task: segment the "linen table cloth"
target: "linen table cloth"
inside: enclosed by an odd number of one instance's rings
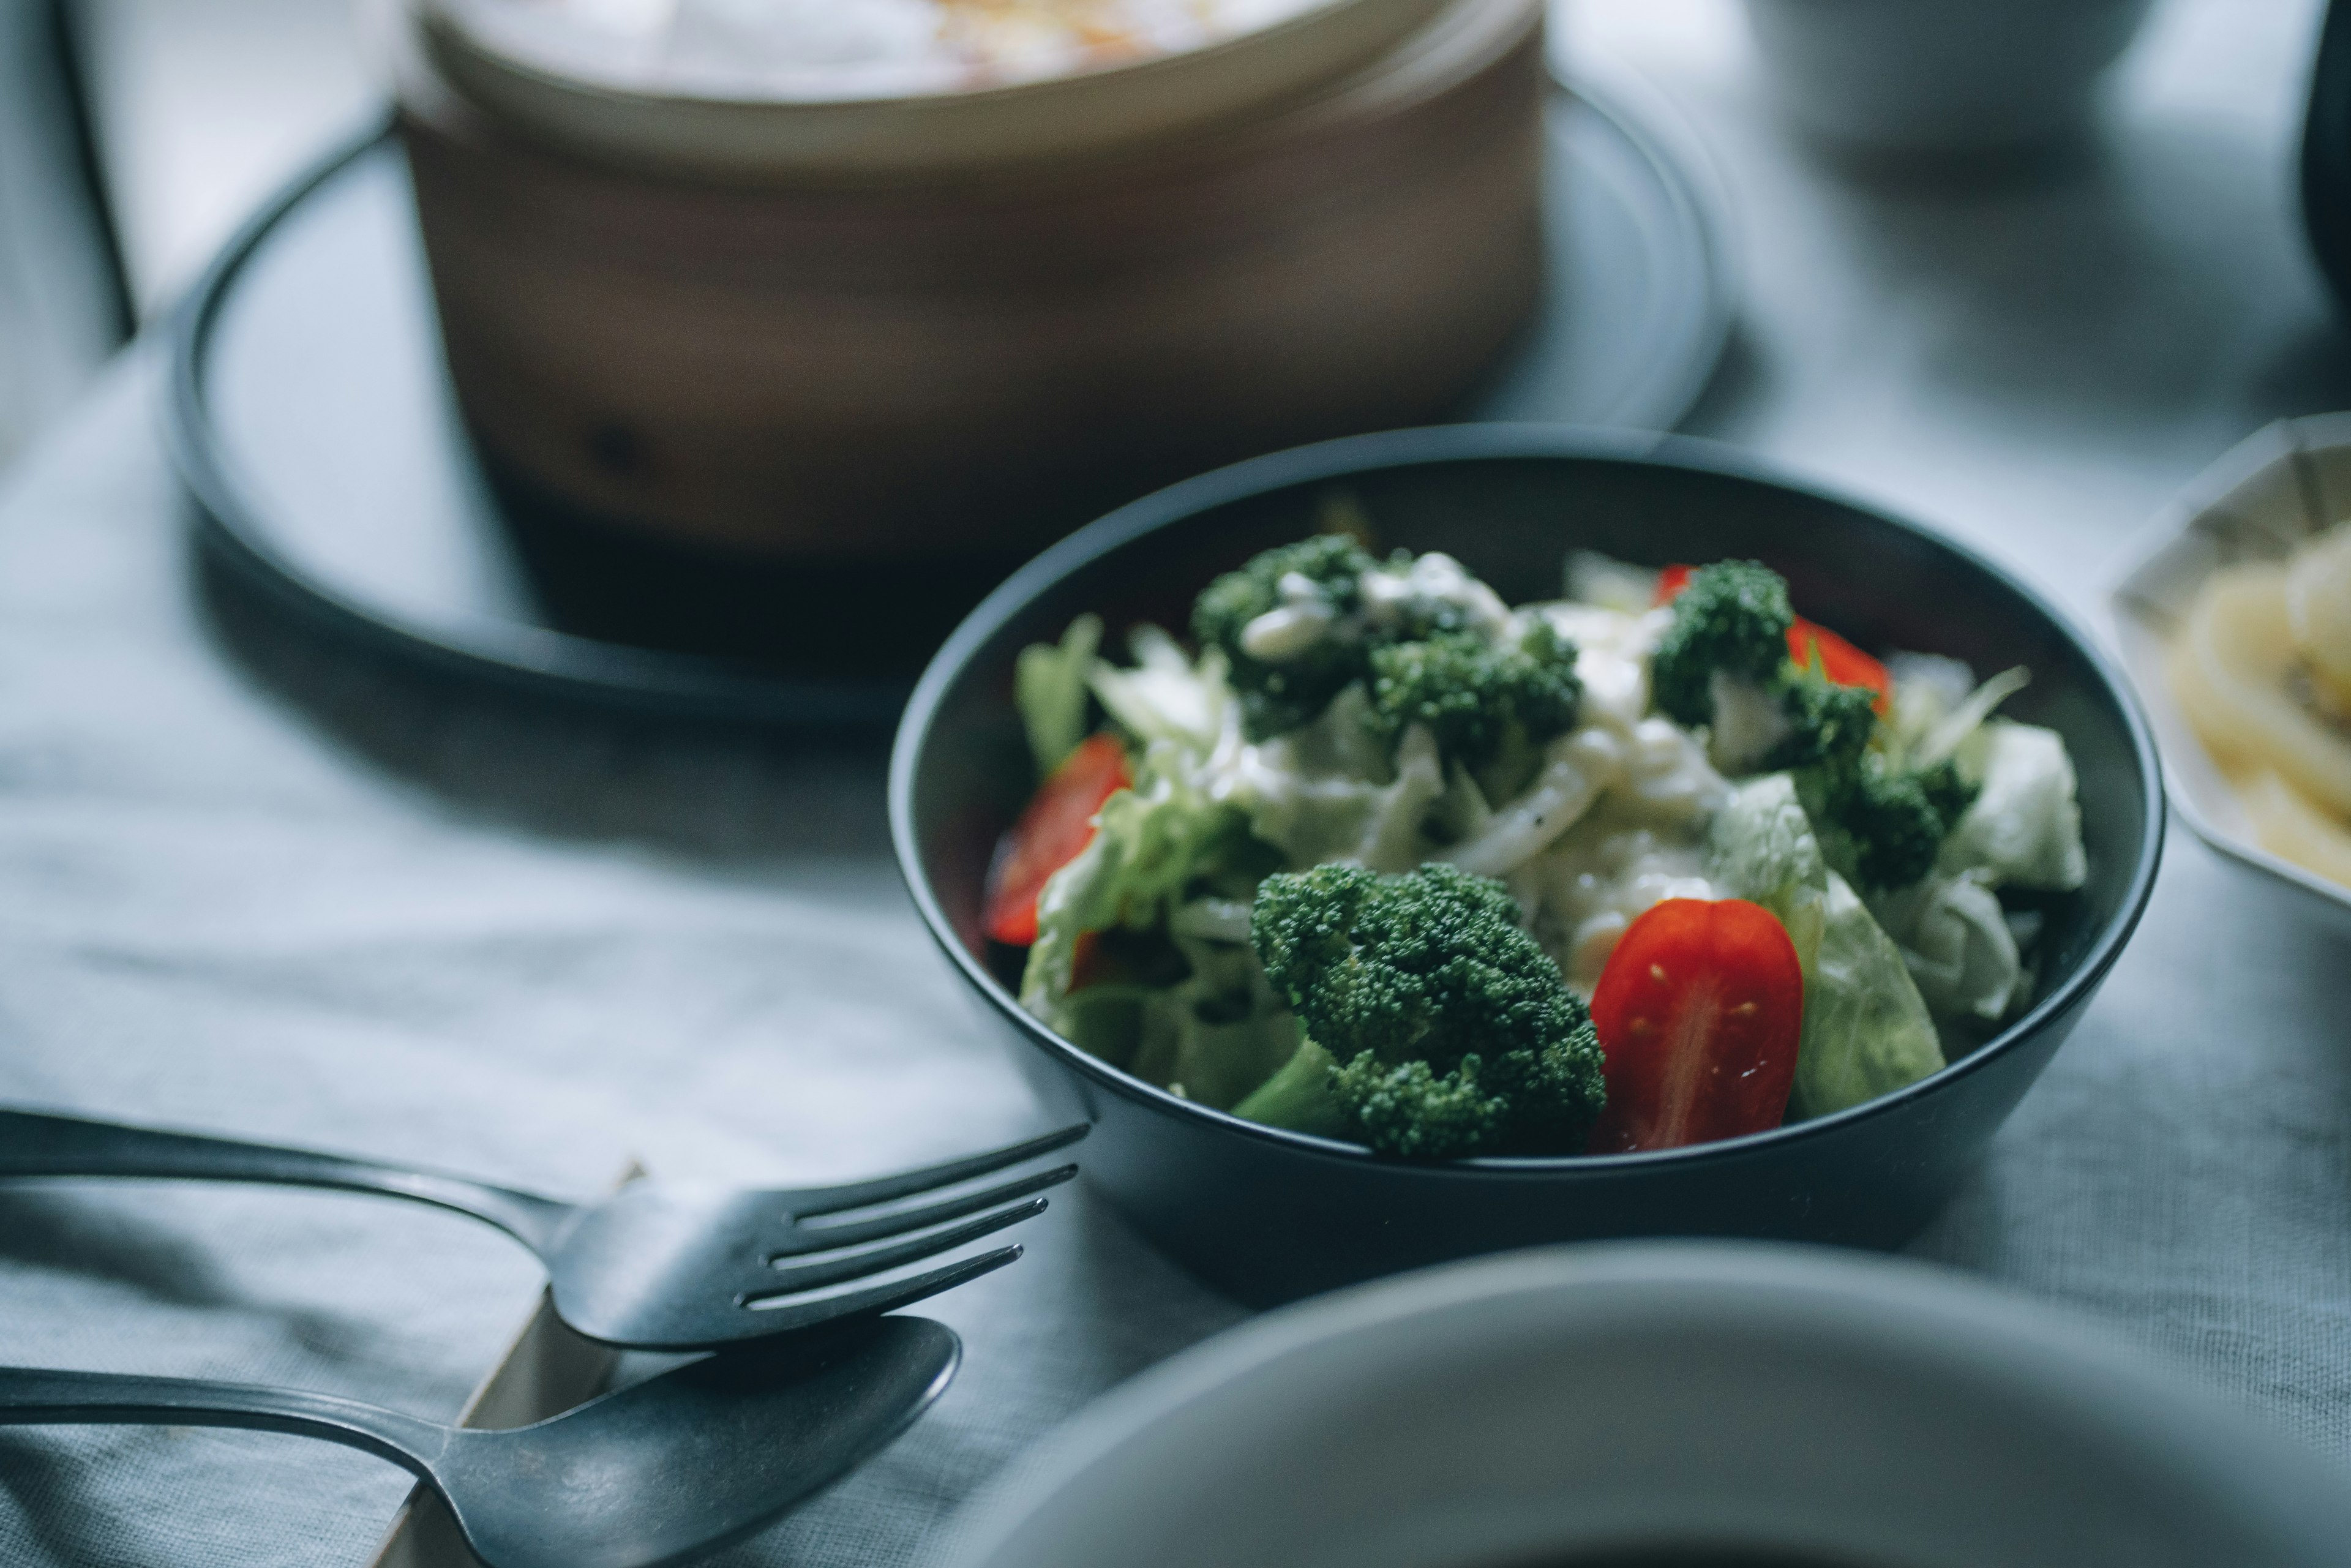
[[[161,355],[137,350],[0,491],[0,1100],[444,1166],[558,1192],[595,1193],[632,1156],[664,1176],[763,1183],[830,1180],[992,1145],[1046,1124],[915,920],[887,852],[882,747],[548,708],[377,663],[297,628],[201,563],[155,430]],[[2160,9],[2098,146],[2022,183],[1917,190],[1834,167],[1792,141],[1762,109],[1728,6],[1689,0],[1596,37],[1644,60],[1726,165],[1750,298],[1743,340],[1696,423],[1953,529],[2093,615],[2104,569],[2160,500],[2237,438],[2273,415],[2351,404],[2351,360],[2299,252],[2283,170],[2310,5],[2182,0]],[[2086,1314],[2351,1466],[2351,938],[2177,832],[2147,922],[2095,1005],[1957,1201],[1911,1249]],[[266,1189],[82,1183],[0,1187],[0,1361],[297,1384],[448,1418],[534,1300],[540,1276],[528,1254],[476,1224],[379,1199]],[[958,1502],[1096,1392],[1244,1315],[1157,1256],[1081,1185],[1057,1192],[1020,1264],[924,1307],[966,1336],[963,1375],[910,1436],[829,1495],[720,1561],[809,1568],[890,1568],[935,1558]],[[16,1568],[288,1568],[363,1562],[409,1483],[388,1464],[290,1437],[126,1428],[0,1430],[0,1560]]]

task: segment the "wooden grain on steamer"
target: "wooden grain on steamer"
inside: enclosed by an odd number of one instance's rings
[[[1538,192],[1543,69],[1536,0],[1459,0],[1435,24],[1372,68],[1256,122],[1170,145],[935,181],[821,184],[697,182],[630,172],[540,146],[491,121],[410,65],[402,116],[451,369],[467,417],[494,459],[528,484],[609,521],[682,540],[784,557],[945,556],[1035,546],[1102,507],[1195,469],[1308,439],[1442,416],[1531,308],[1541,277]]]

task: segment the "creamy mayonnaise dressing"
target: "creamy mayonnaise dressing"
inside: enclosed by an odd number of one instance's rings
[[[1341,617],[1319,583],[1299,572],[1287,573],[1276,583],[1282,603],[1249,622],[1238,635],[1242,652],[1268,663],[1280,664],[1302,657],[1326,638],[1359,640],[1367,630],[1387,631],[1447,611],[1456,612],[1464,627],[1497,639],[1512,628],[1514,615],[1491,587],[1474,576],[1457,559],[1442,552],[1429,552],[1400,563],[1384,563],[1366,569],[1356,579],[1359,607]]]
[[[1578,645],[1577,674],[1584,687],[1578,737],[1607,737],[1616,748],[1617,768],[1604,790],[1540,853],[1510,875],[1513,889],[1531,911],[1531,928],[1577,990],[1589,994],[1617,940],[1636,916],[1667,897],[1718,897],[1704,875],[1704,829],[1730,791],[1695,735],[1661,717],[1645,716],[1649,699],[1647,662],[1670,618],[1670,610],[1625,612],[1574,602],[1530,607]]]
[[[551,57],[592,59],[599,76],[643,90],[717,89],[745,96],[767,89],[779,99],[881,97],[944,92],[1040,79],[1201,48],[1318,8],[1331,0],[458,0],[453,8],[496,37],[533,33]]]
[[[1511,624],[1511,612],[1492,588],[1469,573],[1457,559],[1434,551],[1415,557],[1405,566],[1381,565],[1362,572],[1358,583],[1365,619],[1375,628],[1391,628],[1436,610],[1449,608],[1462,612],[1469,628],[1489,636],[1498,636]]]
[[[1521,879],[1537,902],[1533,934],[1557,961],[1572,987],[1589,997],[1616,943],[1634,919],[1657,903],[1669,898],[1713,899],[1719,896],[1705,876],[1702,836],[1686,827],[1622,825],[1610,803],[1570,830],[1552,849],[1529,865]]]
[[[1315,725],[1256,745],[1242,740],[1236,710],[1202,772],[1211,797],[1248,805],[1259,831],[1302,863],[1342,859],[1384,870],[1405,870],[1429,853],[1469,871],[1505,878],[1529,911],[1531,927],[1576,988],[1589,992],[1617,940],[1635,917],[1664,898],[1717,896],[1704,874],[1706,826],[1730,792],[1698,735],[1649,714],[1649,662],[1672,612],[1560,601],[1512,610],[1451,557],[1435,553],[1365,570],[1357,580],[1359,607],[1343,617],[1315,581],[1293,573],[1277,584],[1281,602],[1247,624],[1240,636],[1244,653],[1277,664],[1302,657],[1327,638],[1353,639],[1451,608],[1466,624],[1493,638],[1521,636],[1538,618],[1574,643],[1583,691],[1577,727],[1550,742],[1534,780],[1512,800],[1489,803],[1448,844],[1430,849],[1415,826],[1447,786],[1424,731],[1408,732],[1391,784],[1367,784],[1383,764],[1364,738],[1363,690],[1351,685]]]

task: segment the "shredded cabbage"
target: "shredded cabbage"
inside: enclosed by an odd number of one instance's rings
[[[1997,1023],[2025,998],[2027,977],[2016,936],[1998,899],[1979,870],[1936,877],[1872,903],[1882,926],[1901,945],[1909,970],[1931,1012],[1938,1018]]]
[[[2048,729],[1996,718],[1981,726],[1952,754],[1963,776],[1980,788],[1977,798],[1957,823],[1942,847],[1937,869],[1946,876],[1977,870],[1989,885],[2067,892],[2081,887],[2088,875],[2074,768],[2061,736]]]
[[[1144,742],[1167,741],[1202,751],[1214,745],[1223,727],[1225,709],[1235,706],[1222,651],[1212,647],[1195,664],[1165,631],[1146,623],[1131,632],[1128,643],[1137,664],[1131,669],[1122,669],[1097,659],[1092,663],[1089,678],[1092,688],[1113,720]]]
[[[1134,787],[1113,793],[1097,813],[1097,831],[1084,851],[1048,879],[1038,901],[1038,937],[1029,951],[1021,988],[1021,1005],[1048,1023],[1061,1029],[1074,975],[1080,936],[1120,925],[1141,929],[1159,925],[1195,877],[1231,847],[1241,825],[1238,812],[1204,796],[1169,744],[1162,741],[1147,750]]]

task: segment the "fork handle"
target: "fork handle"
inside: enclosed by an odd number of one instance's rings
[[[0,1427],[44,1425],[120,1425],[232,1427],[313,1437],[378,1455],[434,1485],[433,1462],[445,1451],[451,1429],[377,1406],[299,1390],[182,1379],[0,1366]]]
[[[577,1209],[558,1200],[441,1173],[409,1170],[361,1159],[22,1111],[0,1110],[0,1177],[102,1176],[268,1183],[363,1192],[404,1198],[465,1213],[497,1227],[545,1258]]]

